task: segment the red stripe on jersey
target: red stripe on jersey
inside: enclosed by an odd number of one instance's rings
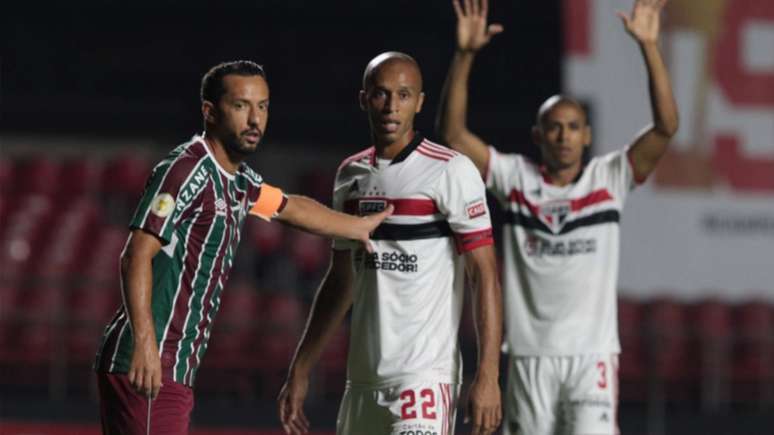
[[[613,199],[608,190],[606,189],[599,189],[579,199],[571,200],[571,207],[572,211],[579,211],[586,207],[590,206],[609,200]]]
[[[482,246],[493,245],[494,243],[491,227],[487,229],[468,233],[455,233],[455,239],[458,253],[468,252]]]
[[[514,202],[520,205],[526,206],[534,217],[539,217],[539,208],[534,204],[527,200],[524,194],[520,191],[514,188],[509,195],[509,201]]]
[[[571,210],[576,212],[593,205],[613,199],[613,197],[607,189],[598,189],[583,197],[576,199],[570,200]],[[513,188],[509,196],[509,201],[522,205],[528,208],[533,216],[539,216],[539,207],[527,200],[523,192]]]
[[[420,216],[433,215],[439,213],[439,209],[433,200],[429,199],[392,199],[384,197],[361,197],[361,198],[346,200],[344,206],[344,211],[348,214],[359,215],[359,207],[360,201],[386,201],[385,205],[390,204],[394,205],[395,209],[392,215],[411,216]]]
[[[421,146],[417,147],[417,152],[431,158],[438,160],[445,161],[449,161],[450,157],[437,154],[430,150]]]
[[[443,384],[439,385],[442,398],[443,406],[442,423],[441,434],[444,435],[447,433],[447,425],[448,417],[447,413],[449,408],[445,389]]]
[[[454,157],[457,153],[448,148],[428,141],[423,141],[422,145],[440,154],[444,154],[450,157]]]
[[[354,162],[362,159],[368,156],[371,164],[373,164],[375,152],[375,148],[373,146],[368,148],[346,158],[341,163],[338,168],[339,171],[346,166]]]

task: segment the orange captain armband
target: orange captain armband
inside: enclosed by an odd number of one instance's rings
[[[249,211],[249,213],[267,221],[269,221],[279,213],[285,206],[287,199],[280,189],[264,183],[261,186],[259,196],[256,202]]]

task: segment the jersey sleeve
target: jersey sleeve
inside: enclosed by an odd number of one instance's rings
[[[628,155],[627,149],[623,149],[600,156],[600,161],[599,170],[603,171],[607,186],[618,198],[625,199],[629,191],[635,188],[638,183],[635,179],[632,167]]]
[[[437,195],[436,202],[441,213],[445,215],[454,235],[458,252],[463,253],[484,246],[493,244],[491,221],[485,194],[485,187],[478,170],[468,157],[460,155],[451,159],[437,186]]]
[[[165,246],[171,242],[174,230],[185,214],[190,211],[191,207],[198,199],[198,195],[205,187],[207,175],[207,169],[201,160],[181,158],[179,159],[162,161],[154,169],[148,180],[142,197],[129,225],[130,229],[141,229],[157,236]]]
[[[501,202],[506,201],[509,193],[510,187],[508,183],[508,178],[514,167],[514,161],[515,155],[503,154],[498,151],[493,146],[489,146],[489,160],[487,169],[484,178],[486,186],[493,195]]]
[[[346,213],[344,205],[347,198],[347,193],[349,190],[349,184],[343,185],[342,168],[341,166],[335,177],[332,199],[332,208],[337,211]],[[348,250],[357,248],[359,242],[343,238],[334,238],[332,246],[334,250]]]

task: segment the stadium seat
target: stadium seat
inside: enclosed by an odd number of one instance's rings
[[[644,306],[642,302],[627,298],[619,298],[618,304],[619,334],[621,345],[621,353],[619,357],[619,377],[621,384],[620,392],[622,400],[633,400],[642,401],[646,400],[645,387],[647,381],[646,350],[644,335]]]
[[[692,319],[693,335],[696,339],[701,385],[701,397],[702,405],[706,410],[715,409],[724,404],[728,389],[728,378],[729,354],[731,347],[732,330],[731,309],[727,303],[716,300],[706,300],[692,306]]]
[[[13,182],[15,160],[11,158],[0,156],[0,194],[8,195],[14,191],[16,187],[16,183]]]
[[[650,303],[647,312],[647,327],[649,340],[648,347],[648,368],[655,384],[661,391],[653,394],[662,395],[668,401],[683,401],[689,399],[699,391],[697,387],[698,373],[694,368],[696,363],[692,347],[694,343],[690,339],[685,306],[681,302],[665,299],[659,299]]]
[[[34,156],[20,162],[14,173],[16,193],[34,193],[46,195],[51,195],[56,191],[60,174],[61,168],[59,163],[47,157],[39,156]]]
[[[731,396],[733,401],[758,402],[764,405],[774,404],[774,315],[772,306],[762,301],[753,301],[737,306],[734,311],[734,322],[736,337],[732,353],[732,364],[731,375],[732,379]]]
[[[78,159],[72,159],[63,163],[60,177],[59,178],[59,187],[58,192],[66,198],[75,197],[83,195],[95,195],[101,187],[100,182],[104,164],[102,160],[90,158],[82,158]]]
[[[329,261],[331,242],[327,239],[298,230],[295,230],[290,233],[290,254],[294,261],[300,273],[307,277],[315,276],[320,273]]]

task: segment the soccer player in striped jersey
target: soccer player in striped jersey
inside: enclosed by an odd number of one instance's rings
[[[540,147],[542,162],[533,162],[517,154],[502,154],[474,134],[466,126],[467,84],[475,54],[503,29],[498,24],[487,25],[487,0],[465,0],[464,4],[452,1],[457,17],[457,46],[442,96],[438,122],[439,134],[455,149],[472,158],[489,188],[507,210],[504,232],[504,269],[506,342],[510,357],[505,407],[504,433],[537,435],[562,433],[617,434],[617,356],[620,351],[617,327],[616,292],[619,256],[619,218],[627,193],[652,172],[678,127],[678,115],[666,67],[658,48],[659,16],[665,0],[636,0],[632,14],[619,13],[626,30],[638,43],[648,72],[653,121],[624,149],[591,159],[585,166],[581,155],[592,139],[584,110],[573,98],[552,96],[539,109],[532,139]]]
[[[241,228],[248,214],[269,221],[273,218],[316,234],[368,243],[369,234],[391,210],[363,218],[335,212],[306,197],[286,194],[267,183],[242,161],[255,151],[266,130],[269,108],[269,90],[262,67],[248,60],[215,65],[203,78],[201,92],[204,133],[177,147],[154,168],[130,225],[131,232],[121,258],[121,284],[123,303],[105,330],[95,363],[99,389],[103,434],[187,434],[193,402],[192,388],[206,348],[239,241]]]
[[[467,157],[424,139],[413,127],[414,116],[421,110],[423,100],[421,71],[414,59],[402,53],[388,52],[375,57],[366,67],[360,98],[361,108],[368,113],[373,145],[345,160],[339,168],[334,187],[334,208],[366,216],[393,204],[396,210],[372,235],[375,252],[370,254],[346,240],[335,239],[331,267],[316,296],[303,337],[289,369],[289,375],[278,400],[279,416],[287,433],[305,433],[310,426],[302,410],[310,370],[351,306],[352,318],[346,388],[337,420],[337,434],[453,434],[462,365],[457,337],[462,306],[465,271],[471,279],[479,348],[478,372],[470,388],[468,414],[473,421],[473,434],[489,434],[499,425],[501,414],[498,380],[498,356],[501,337],[501,300],[484,185],[473,163]]]

